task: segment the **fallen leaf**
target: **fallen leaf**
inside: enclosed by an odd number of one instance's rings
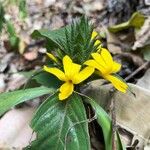
[[[20,38],[19,45],[19,53],[22,54],[24,53],[26,47],[26,43]]]
[[[5,90],[6,85],[5,82],[5,78],[4,74],[0,74],[0,93],[4,92]]]
[[[122,30],[126,29],[130,27],[139,28],[144,24],[145,18],[141,13],[137,12],[136,12],[134,13],[133,13],[130,19],[126,22],[116,25],[109,27],[108,26],[108,30],[115,33],[116,32],[118,32]]]
[[[139,48],[146,47],[144,46],[150,45],[150,17],[149,17],[145,20],[144,24],[138,32],[137,31],[135,35],[136,41],[135,41],[133,46],[132,49],[135,50]]]
[[[150,109],[150,91],[139,86],[133,84],[129,84],[129,85],[131,89],[136,95],[136,97],[130,92],[129,91],[125,94],[118,92],[115,93],[114,98],[116,102],[116,112],[117,124],[134,135],[132,139],[134,143],[134,139],[138,139],[139,141],[138,147],[141,147],[138,149],[143,149],[144,147],[144,141],[148,140],[148,139],[150,135]],[[83,92],[89,96],[90,96],[96,100],[105,110],[110,110],[110,103],[111,99],[110,90],[112,86],[113,85],[107,84],[103,85],[104,81],[102,80],[97,80],[88,84],[88,85],[84,90]]]
[[[148,69],[144,75],[143,77],[138,80],[137,85],[144,88],[148,90],[150,90],[150,69]]]
[[[106,31],[107,43],[107,47],[112,54],[118,54],[122,52],[121,49],[120,43],[121,43],[117,37],[117,36],[107,30]]]
[[[29,61],[31,61],[35,60],[38,56],[38,52],[36,50],[32,50],[34,51],[27,52],[23,54],[24,58]]]
[[[29,144],[31,138],[31,136],[33,141],[35,138],[35,133],[33,136],[32,133],[33,132],[29,125],[30,122],[32,118],[33,114],[35,110],[35,108],[29,108],[27,107],[25,108],[11,110],[4,115],[0,120],[0,148],[4,150],[5,149],[9,148],[10,149],[14,147],[18,149],[21,149]]]
[[[22,75],[18,73],[14,73],[16,74],[12,74],[11,77],[10,77],[8,82],[7,85],[6,91],[12,91],[16,89],[19,89],[25,82],[26,84],[27,79]]]

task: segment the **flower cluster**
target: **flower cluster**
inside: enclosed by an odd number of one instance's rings
[[[96,40],[94,44],[95,46],[98,45],[97,50],[97,52],[91,54],[92,58],[83,63],[87,66],[85,67],[81,70],[81,65],[74,63],[68,55],[64,56],[62,61],[63,67],[63,71],[55,67],[52,67],[50,68],[46,66],[44,66],[44,69],[45,71],[50,73],[57,77],[58,79],[64,82],[61,86],[59,90],[60,91],[59,96],[59,100],[63,100],[67,98],[72,94],[74,89],[74,85],[79,84],[85,80],[89,77],[95,72],[96,73],[105,79],[109,81],[113,84],[116,89],[124,93],[127,91],[128,85],[117,77],[116,77],[115,73],[116,73],[121,69],[121,65],[113,60],[113,59],[110,53],[107,49],[101,47],[100,44],[101,44],[100,40]],[[52,61],[57,62],[57,58],[51,54],[49,53],[47,53],[47,54]],[[94,39],[98,35],[97,32],[93,31],[91,39]]]

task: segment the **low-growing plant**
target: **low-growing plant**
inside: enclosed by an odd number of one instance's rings
[[[36,139],[29,144],[25,149],[32,149],[45,150],[49,149],[58,150],[90,150],[91,148],[88,124],[94,120],[96,120],[102,130],[103,134],[105,149],[108,150],[112,150],[112,122],[110,117],[100,105],[93,99],[82,93],[82,87],[89,82],[99,78],[103,78],[113,84],[116,89],[124,93],[128,90],[128,85],[120,78],[116,74],[121,68],[120,64],[114,61],[109,51],[102,47],[98,34],[94,29],[92,24],[90,24],[87,18],[83,17],[80,19],[75,21],[71,24],[59,29],[52,31],[43,29],[34,31],[32,35],[35,38],[46,38],[47,55],[49,59],[40,71],[35,71],[33,76],[31,72],[27,73],[30,81],[32,80],[36,81],[38,87],[32,87],[29,81],[27,85],[28,88],[6,93],[0,94],[0,114],[2,115],[12,107],[16,105],[46,94],[46,98],[37,110],[31,122],[31,127],[36,134]],[[117,131],[116,136],[116,141],[117,149],[120,150],[124,149],[124,147]],[[93,110],[94,116],[90,118],[87,117],[89,112],[85,110],[88,104]]]

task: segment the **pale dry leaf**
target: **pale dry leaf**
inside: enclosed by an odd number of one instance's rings
[[[148,69],[145,73],[143,77],[138,80],[137,85],[144,88],[148,90],[150,90],[150,69]]]
[[[145,21],[144,25],[143,25],[139,31],[135,34],[136,40],[134,43],[133,47],[131,48],[134,50],[138,49],[136,48],[141,48],[145,46],[150,44],[150,17],[148,17]]]
[[[133,84],[129,84],[131,90],[136,94],[136,98],[129,90],[126,94],[124,94],[120,92],[116,92],[114,98],[116,101],[116,113],[117,121],[120,126],[136,136],[140,141],[138,146],[143,148],[144,146],[144,141],[148,140],[148,139],[150,135],[150,109],[150,91],[139,86]],[[112,86],[113,85],[108,84],[102,85],[102,80],[97,80],[88,84],[88,86],[84,89],[84,93],[93,98],[106,110],[110,110],[110,103],[111,99],[110,90]]]
[[[112,54],[117,54],[121,53],[120,41],[119,40],[116,35],[112,33],[107,30],[106,31],[107,43],[107,47]]]
[[[7,91],[12,91],[16,89],[19,89],[25,82],[26,84],[27,79],[22,75],[18,73],[13,74],[11,75],[7,84],[6,92]]]
[[[18,149],[20,149],[28,145],[30,141],[30,138],[33,137],[33,139],[35,139],[35,135],[32,136],[32,129],[30,128],[29,124],[32,118],[33,114],[35,110],[35,108],[31,108],[25,107],[27,108],[15,109],[11,110],[4,115],[0,120],[0,146],[1,150],[2,148],[4,149],[8,147],[10,147],[8,148],[14,147]]]
[[[23,55],[26,60],[31,61],[35,60],[38,56],[38,54],[37,50],[32,50],[34,51],[27,52],[26,51]]]

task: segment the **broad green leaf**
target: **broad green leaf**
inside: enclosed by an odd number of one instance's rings
[[[101,126],[103,133],[105,145],[105,150],[112,150],[112,123],[110,117],[108,115],[101,106],[97,104],[94,100],[90,99],[86,99],[91,105],[95,112],[97,117],[97,121],[100,126]],[[124,150],[124,148],[121,142],[121,140],[119,136],[117,136],[117,140],[118,148],[117,150]]]
[[[58,89],[61,83],[61,81],[59,80],[53,75],[44,71],[38,71],[40,72],[36,71],[38,72],[34,71],[30,71],[28,72],[20,72],[20,74],[24,75],[27,79],[28,77],[28,81],[27,86],[31,87],[30,86],[30,84],[32,80],[35,80],[37,83],[46,87],[57,89]]]
[[[54,92],[54,90],[49,88],[43,87],[39,87],[37,88],[33,88],[22,90],[15,91],[11,92],[5,93],[0,94],[0,116],[7,111],[12,107],[14,107],[16,105],[25,101],[33,99],[46,94],[50,94],[50,93]]]
[[[26,149],[31,150],[37,150],[35,149],[44,150],[50,149],[55,150],[64,150],[65,148],[68,150],[90,150],[90,141],[88,131],[88,124],[86,120],[87,120],[85,109],[81,99],[78,95],[74,94],[70,97],[67,100],[63,101],[58,100],[58,94],[55,94],[44,102],[38,110],[35,115],[32,121],[31,126],[33,129],[37,134],[37,139],[30,144]]]
[[[54,48],[59,47],[59,48],[61,47],[58,41],[60,39],[65,41],[65,28],[69,28],[69,26],[67,26],[56,30],[52,30],[54,31],[46,29],[36,30],[32,33],[32,37],[35,38],[46,38],[48,40],[48,44],[50,48]]]
[[[97,47],[93,45],[95,44],[93,43],[97,40],[95,39],[91,40],[91,36],[93,29],[93,27],[84,16],[79,20],[74,22],[70,25],[64,27],[57,30],[52,30],[54,31],[44,29],[40,30],[35,30],[32,35],[35,38],[40,38],[38,37],[46,38],[48,46],[48,51],[57,49],[56,50],[57,55],[62,57],[60,58],[61,60],[63,56],[68,55],[72,58],[74,62],[82,64],[85,61],[91,56],[91,52],[93,52],[97,51]],[[58,48],[62,51],[58,51],[62,53],[60,54],[58,54],[58,52],[57,48]]]
[[[135,12],[128,21],[117,25],[112,26],[108,28],[109,30],[110,31],[116,33],[114,32],[118,32],[122,30],[127,29],[130,27],[140,28],[144,23],[145,19],[145,18],[141,13],[137,12]]]

